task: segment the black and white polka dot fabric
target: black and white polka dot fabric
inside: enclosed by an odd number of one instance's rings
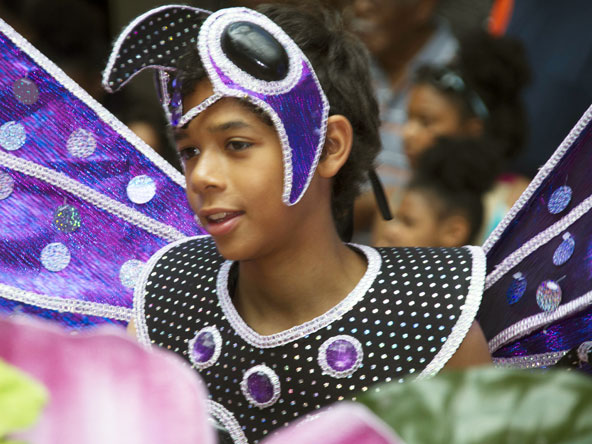
[[[237,272],[236,264],[221,258],[211,237],[199,237],[174,244],[162,250],[151,260],[136,292],[136,321],[141,341],[169,349],[184,357],[202,376],[209,389],[212,413],[224,424],[236,442],[256,442],[273,430],[326,405],[344,399],[354,399],[357,393],[379,389],[379,383],[402,380],[408,376],[426,377],[438,372],[459,346],[472,323],[480,303],[485,267],[483,254],[478,247],[448,248],[375,248],[351,245],[366,256],[369,268],[356,287],[343,301],[323,315],[306,323],[273,335],[261,336],[244,323],[233,306],[229,286]]]

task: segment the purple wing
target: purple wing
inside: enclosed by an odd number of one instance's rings
[[[590,169],[592,162],[592,107],[584,115],[550,159],[541,169],[528,188],[484,245],[488,266],[484,297],[478,318],[488,340],[492,352],[499,364],[525,367],[552,366],[571,350],[577,349],[592,339],[592,203],[592,176]],[[583,354],[579,366],[592,370]]]
[[[131,317],[134,280],[149,257],[159,248],[174,240],[203,233],[186,202],[183,177],[9,26],[0,20],[0,218],[0,312],[19,311],[57,320],[74,327],[110,322],[125,324]]]

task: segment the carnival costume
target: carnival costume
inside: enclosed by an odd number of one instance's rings
[[[341,302],[320,317],[275,335],[261,336],[247,326],[236,311],[231,300],[237,277],[237,265],[220,257],[212,238],[201,233],[181,194],[183,182],[131,134],[10,30],[11,39],[3,38],[4,53],[13,56],[2,69],[15,71],[4,86],[13,104],[1,112],[12,113],[0,130],[4,134],[0,164],[4,170],[0,183],[6,195],[0,205],[15,241],[5,243],[12,252],[17,239],[32,258],[25,260],[13,253],[1,256],[17,273],[15,279],[3,272],[3,309],[36,312],[68,322],[82,314],[128,321],[132,296],[116,286],[128,282],[135,286],[133,308],[140,341],[165,347],[184,357],[204,377],[210,392],[210,411],[227,429],[235,442],[256,442],[269,432],[336,400],[350,399],[380,383],[433,375],[445,365],[463,340],[479,309],[485,276],[485,260],[479,247],[443,249],[349,247],[366,256],[367,271],[353,291]],[[116,90],[143,69],[154,68],[162,103],[172,127],[182,127],[222,97],[234,97],[253,103],[268,114],[280,139],[284,164],[283,203],[293,205],[304,195],[315,170],[324,142],[329,105],[309,61],[288,35],[267,17],[242,7],[212,13],[187,6],[166,6],[152,10],[133,21],[118,38],[103,77],[107,89]],[[503,363],[549,365],[556,354],[544,340],[537,342],[537,330],[549,323],[559,326],[566,316],[589,309],[584,289],[589,279],[561,281],[554,271],[581,258],[569,273],[578,276],[589,262],[584,227],[589,205],[585,187],[569,188],[567,180],[575,185],[586,171],[562,173],[563,165],[575,165],[570,156],[585,155],[590,114],[580,124],[487,243],[490,262],[480,320],[494,350],[506,344]],[[52,146],[41,143],[33,164],[31,151],[24,150],[23,122],[44,122],[48,117],[31,112],[48,108],[39,98],[27,105],[15,90],[18,81],[42,91],[54,84],[56,100],[69,99],[81,110],[74,127],[47,130],[71,136]],[[183,111],[175,64],[191,45],[196,46],[214,94],[192,109]],[[30,232],[44,235],[34,242],[13,226],[30,221],[14,209],[24,206],[16,190],[33,180],[26,203],[40,213],[52,206],[38,200],[43,189],[56,196],[45,226],[38,220]],[[569,337],[563,354],[589,333],[579,326],[575,334],[570,326],[554,331]],[[120,265],[123,255],[135,260],[133,278],[127,281]],[[74,160],[78,175],[71,175],[68,157],[73,152],[84,152],[89,162],[81,167],[78,155]],[[138,178],[141,202],[128,199],[132,175]],[[119,181],[106,172],[111,162],[122,162]],[[553,248],[558,237],[562,241],[549,266],[544,251]],[[106,166],[98,167],[102,148],[114,156]],[[27,61],[38,77],[25,73],[17,56]],[[103,133],[111,136],[122,152],[105,145]],[[101,274],[85,273],[84,258]],[[108,219],[115,232],[96,229]],[[43,242],[61,245],[44,254]],[[64,251],[70,241],[79,256]],[[530,276],[535,250],[538,269]],[[100,240],[121,250],[113,254]],[[100,125],[100,137],[88,130]],[[80,235],[89,247],[75,242]]]

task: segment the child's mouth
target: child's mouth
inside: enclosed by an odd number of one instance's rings
[[[242,211],[235,211],[231,212],[220,212],[209,215],[206,218],[207,225],[205,227],[211,236],[222,236],[231,232],[236,226],[241,217],[245,213]]]
[[[216,213],[211,215],[206,218],[209,224],[219,224],[231,219],[243,213],[241,212],[219,212],[221,213]]]

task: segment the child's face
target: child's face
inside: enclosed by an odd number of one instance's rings
[[[440,235],[441,228],[438,214],[431,200],[422,192],[414,190],[406,190],[392,221],[385,222],[380,228],[379,233],[375,240],[375,246],[388,246],[403,247],[407,246],[422,247],[426,247],[430,246],[435,247],[442,246],[442,241]]]
[[[445,136],[459,136],[466,135],[466,129],[465,124],[456,105],[447,97],[430,84],[421,84],[413,87],[408,98],[408,116],[402,132],[405,152],[411,166],[415,167],[419,156],[428,148],[433,145],[438,137]]]
[[[281,145],[273,127],[265,123],[258,115],[235,98],[224,98],[208,108],[191,121],[186,128],[176,131],[177,149],[184,164],[189,204],[207,231],[213,236],[221,254],[228,259],[240,260],[255,258],[266,253],[278,243],[273,241],[283,236],[287,238],[298,217],[299,205],[288,207],[282,202],[283,182],[283,166]],[[213,93],[209,81],[201,81],[194,92],[183,100],[183,109],[189,109],[197,105]]]

